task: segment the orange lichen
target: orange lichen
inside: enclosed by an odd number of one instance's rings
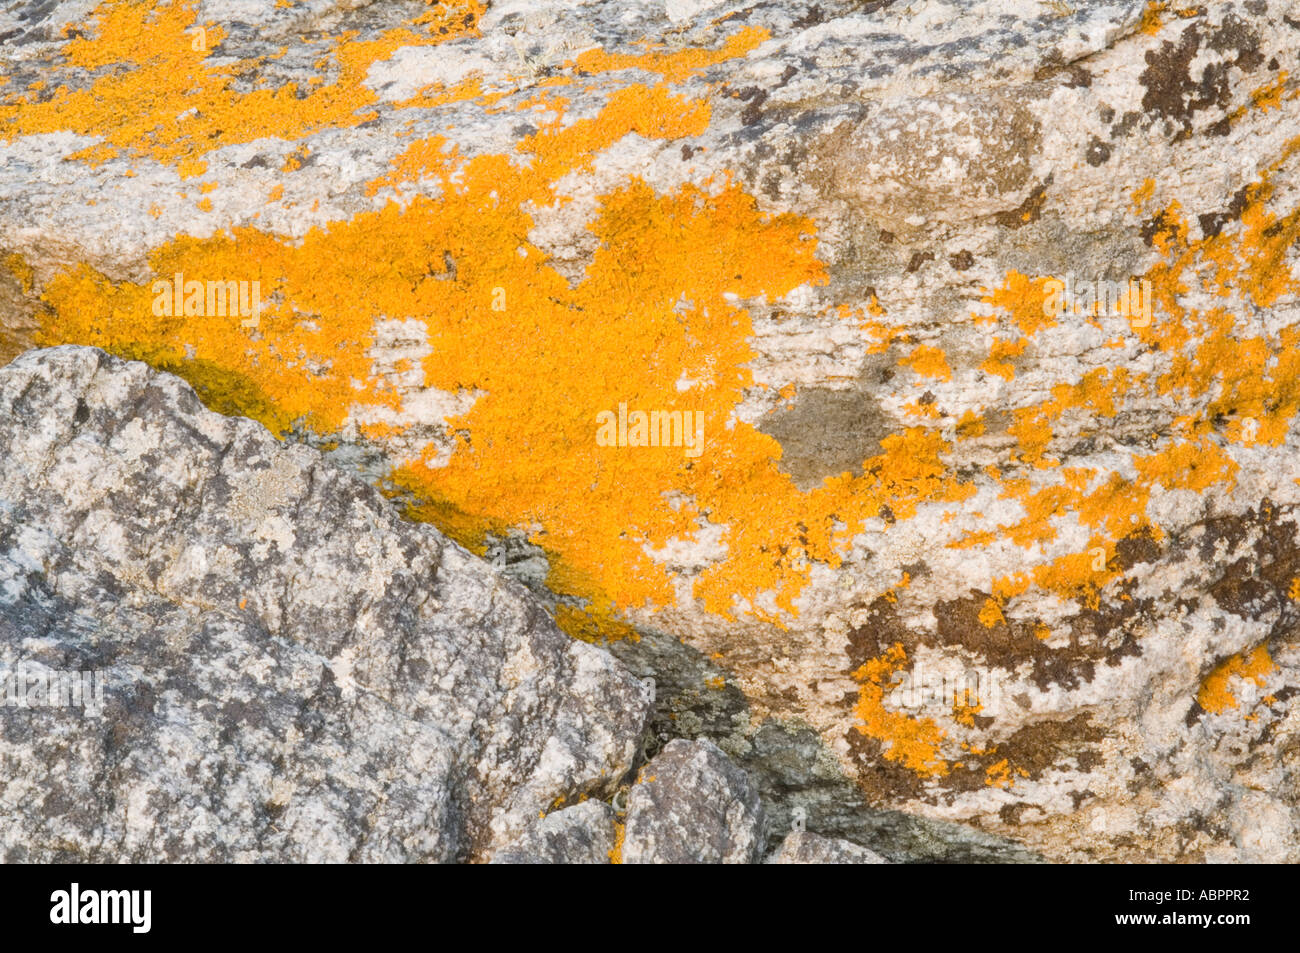
[[[1138,30],[1145,34],[1152,35],[1158,33],[1163,23],[1163,15],[1168,9],[1168,0],[1149,0],[1143,11]]]
[[[1230,709],[1238,709],[1238,699],[1232,688],[1232,682],[1234,678],[1251,680],[1257,687],[1264,687],[1267,678],[1276,668],[1266,645],[1262,644],[1249,653],[1239,653],[1228,658],[1214,669],[1204,680],[1197,694],[1197,700],[1201,707],[1210,713],[1219,714]]]
[[[576,60],[566,65],[586,73],[598,73],[629,69],[637,69],[658,74],[669,82],[677,83],[702,70],[725,61],[745,56],[771,37],[769,32],[763,27],[747,27],[728,37],[717,50],[689,48],[670,52],[651,50],[643,54],[613,54],[597,49],[589,50],[579,55]]]
[[[1000,376],[1009,381],[1015,377],[1015,367],[1007,358],[1019,356],[1025,349],[1027,342],[1023,340],[1010,341],[1002,339],[995,339],[990,349],[989,355],[979,367],[987,373]]]
[[[980,622],[987,628],[992,628],[998,625],[1005,624],[1005,618],[1001,608],[997,602],[993,599],[989,597],[984,603],[978,615]]]
[[[1030,277],[1013,270],[1005,275],[1003,283],[996,288],[986,291],[981,298],[982,302],[997,311],[1005,312],[1024,337],[1031,337],[1042,329],[1056,326],[1057,316],[1045,312],[1044,306],[1051,296],[1048,282],[1054,280],[1050,277]],[[996,317],[977,315],[975,319],[978,323],[989,323],[996,321]]]
[[[4,265],[17,281],[24,294],[31,294],[34,288],[34,271],[21,254],[14,252],[7,255],[4,260]]]
[[[951,380],[952,373],[942,349],[922,345],[917,347],[906,357],[900,360],[900,364],[911,367],[919,376],[936,378],[942,380]]]
[[[957,427],[957,436],[962,439],[970,439],[984,435],[986,428],[984,421],[973,411],[967,410],[959,421]]]
[[[450,393],[477,395],[467,415],[447,422],[459,437],[449,462],[431,449],[392,473],[391,484],[414,497],[413,515],[434,521],[466,544],[480,548],[487,534],[522,526],[552,556],[551,588],[576,599],[556,608],[567,630],[595,640],[632,634],[619,614],[673,601],[672,575],[655,565],[648,551],[694,535],[704,519],[726,527],[729,558],[700,572],[694,591],[707,609],[720,613],[746,612],[778,622],[807,582],[811,560],[835,563],[853,535],[885,506],[903,520],[924,500],[959,500],[974,490],[948,475],[940,434],[917,427],[886,438],[861,477],[836,476],[804,494],[777,467],[780,444],[749,426],[727,424],[750,382],[749,315],[728,303],[730,297],[777,296],[825,278],[811,222],[792,216],[767,217],[734,182],[659,195],[635,177],[602,197],[601,215],[589,225],[601,243],[581,282],[573,288],[526,238],[533,221],[525,207],[555,201],[554,184],[630,132],[661,138],[692,137],[708,125],[708,106],[656,86],[616,90],[596,117],[562,125],[562,106],[552,100],[555,119],[516,145],[525,163],[492,154],[466,159],[437,139],[413,142],[370,191],[393,188],[401,199],[290,241],[245,227],[206,239],[182,237],[153,251],[149,262],[154,275],[260,282],[265,306],[257,329],[203,315],[152,315],[150,283],[117,283],[83,266],[58,276],[44,290],[52,314],[41,340],[93,344],[183,374],[213,406],[258,418],[278,433],[299,426],[329,435],[351,420],[375,440],[395,432],[381,419],[402,409],[395,387],[376,375],[369,355],[379,317],[422,320],[432,353],[420,363],[425,383]],[[595,416],[622,403],[699,413],[707,436],[708,467],[679,451],[599,446]],[[439,198],[406,194],[405,186],[433,182]],[[676,386],[682,377],[701,382],[684,393]],[[761,499],[767,520],[748,519]],[[686,501],[677,507],[662,505],[668,493]],[[797,552],[784,543],[804,536]]]
[[[625,822],[617,819],[614,826],[614,842],[613,847],[606,853],[609,859],[611,864],[621,865],[623,862],[623,850],[625,835]]]
[[[375,117],[376,94],[364,82],[371,65],[404,46],[437,44],[459,35],[477,35],[477,20],[485,8],[476,0],[442,4],[449,16],[433,30],[390,29],[378,40],[363,42],[348,33],[327,45],[325,61],[337,70],[336,80],[303,92],[294,84],[239,93],[234,86],[242,74],[258,67],[258,61],[220,62],[212,51],[226,35],[219,25],[197,22],[197,0],[178,0],[165,6],[153,0],[106,0],[95,9],[84,35],[68,40],[61,51],[67,68],[93,72],[93,82],[79,90],[60,85],[54,96],[40,101],[19,95],[0,102],[0,138],[61,131],[101,137],[107,148],[81,157],[98,163],[122,151],[196,169],[203,154],[222,147],[268,137],[297,141],[322,130],[355,126]],[[191,34],[201,26],[207,41],[197,49]]]
[[[923,777],[944,777],[949,771],[948,763],[940,756],[939,747],[945,733],[929,718],[916,719],[900,713],[887,710],[884,706],[885,689],[891,674],[902,669],[908,660],[901,644],[894,644],[881,656],[869,661],[853,674],[862,685],[854,712],[859,723],[854,727],[861,733],[882,743],[884,759],[899,763]]]
[[[953,717],[956,722],[967,727],[975,727],[975,718],[983,709],[983,705],[976,703],[971,704],[968,698],[965,703],[959,700],[953,706]]]
[[[987,786],[1003,788],[1010,788],[1016,779],[1028,777],[1028,772],[1021,768],[1012,768],[1007,759],[1003,759],[986,767],[986,775],[985,782]]]
[[[1283,69],[1273,81],[1252,91],[1251,96],[1252,102],[1255,107],[1265,112],[1273,108],[1280,108],[1289,73]]]

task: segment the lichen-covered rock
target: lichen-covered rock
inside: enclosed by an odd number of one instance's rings
[[[589,801],[551,813],[531,824],[521,836],[494,853],[490,862],[496,864],[609,864],[615,845],[615,813],[609,805],[599,801]]]
[[[319,446],[533,588],[567,632],[586,639],[682,640],[721,671],[688,685],[699,667],[663,652],[674,714],[739,760],[774,764],[752,725],[807,727],[871,807],[966,823],[1054,860],[1300,860],[1300,650],[1295,629],[1300,593],[1300,277],[1300,5],[1294,0],[1048,2],[797,0],[588,0],[223,3],[194,0],[52,0],[0,10],[0,361],[31,342],[92,344],[185,376],[207,404]],[[744,696],[748,725],[723,724]]]
[[[744,771],[738,768],[712,742],[673,740],[641,770],[640,777],[628,793],[621,850],[622,862],[664,864],[703,863],[756,864],[765,844],[764,814],[757,791]]]
[[[322,461],[314,450],[280,444],[256,423],[210,413],[183,381],[87,348],[65,347],[27,353],[0,371],[0,670],[93,672],[104,678],[102,708],[0,705],[0,851],[10,861],[442,861],[474,859],[511,840],[554,801],[607,792],[633,762],[650,701],[644,687],[604,651],[567,638],[524,590],[431,529],[402,521],[378,492]]]
[[[769,858],[768,863],[777,864],[888,864],[887,860],[873,851],[842,839],[825,837],[809,832],[792,832],[783,840],[779,849]]]

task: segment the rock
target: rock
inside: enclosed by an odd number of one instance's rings
[[[615,812],[604,802],[589,801],[548,814],[528,827],[521,837],[497,851],[490,861],[495,864],[609,864],[615,844]]]
[[[764,817],[758,793],[745,773],[734,765],[712,742],[677,740],[672,741],[642,769],[639,779],[629,790],[622,848],[622,862],[628,864],[652,863],[665,864],[700,863],[756,864],[765,843]]]
[[[791,832],[782,842],[781,846],[767,862],[774,864],[888,864],[887,860],[873,851],[842,839],[824,837],[810,832]]]
[[[1140,0],[990,4],[983,0],[702,2],[654,0],[243,4],[51,1],[0,10],[0,360],[33,343],[93,345],[186,377],[209,407],[255,418],[286,438],[318,447],[535,591],[568,633],[671,668],[635,668],[678,690],[655,719],[661,735],[716,737],[782,815],[780,777],[814,774],[806,805],[834,836],[889,830],[885,857],[1039,856],[1056,861],[1299,860],[1300,530],[1300,335],[1300,97],[1296,0],[1166,5]],[[813,730],[812,764],[764,773],[781,758],[753,725],[773,736]],[[697,682],[695,659],[639,648],[633,636],[686,646],[720,670]],[[828,803],[840,780],[861,791],[852,811]],[[667,446],[640,445],[652,413]]]
[[[376,490],[332,467],[310,449],[279,443],[258,424],[208,412],[180,379],[84,347],[29,352],[0,371],[0,667],[9,673],[94,672],[105,677],[102,708],[0,706],[0,808],[6,819],[0,838],[5,860],[35,862],[279,861],[445,861],[474,859],[512,841],[555,800],[610,793],[636,753],[649,703],[646,689],[605,652],[563,636],[529,594],[429,527],[404,522]]]
[[[675,738],[712,741],[745,772],[759,791],[769,830],[766,852],[774,851],[799,816],[821,833],[868,845],[894,863],[1042,863],[1043,856],[1010,838],[991,834],[964,824],[919,816],[872,803],[862,785],[846,776],[833,750],[812,728],[762,714],[746,697],[720,659],[708,657],[674,637],[650,631],[637,638],[612,642],[610,651],[639,675],[653,678],[655,709],[644,750],[650,758]]]

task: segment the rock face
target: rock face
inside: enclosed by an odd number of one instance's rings
[[[471,859],[519,835],[530,819],[557,799],[607,793],[632,764],[649,707],[648,692],[605,652],[562,635],[531,596],[431,529],[401,521],[378,492],[322,461],[314,451],[280,444],[256,423],[207,412],[184,381],[91,349],[67,347],[28,353],[0,371],[0,663],[7,672],[90,671],[104,676],[102,708],[0,705],[0,842],[9,861],[443,861]]]
[[[775,864],[887,864],[887,860],[871,850],[841,839],[829,838],[806,832],[795,832],[788,835],[768,862]]]
[[[535,591],[571,636],[608,643],[632,671],[658,681],[653,743],[710,738],[748,773],[782,828],[796,799],[824,835],[890,832],[882,856],[1034,855],[1072,861],[1300,861],[1300,432],[1300,251],[1300,6],[1293,0],[1200,3],[791,0],[662,3],[658,0],[229,4],[191,0],[53,0],[0,9],[0,360],[33,344],[89,344],[184,376],[207,405],[318,447]],[[515,766],[504,753],[454,855],[516,837],[537,812],[506,806]],[[180,525],[131,578],[200,578]],[[313,537],[284,512],[259,545]],[[848,783],[861,794],[861,811],[834,795]],[[86,526],[87,545],[127,546]]]
[[[764,817],[758,793],[745,772],[737,767],[710,741],[690,742],[678,739],[671,742],[643,768],[638,782],[629,791],[622,847],[622,862],[630,864],[745,864],[757,862],[765,842]]]
[[[490,862],[497,864],[609,864],[615,847],[615,813],[609,805],[598,801],[588,801],[550,814],[534,822],[521,837],[494,854]]]

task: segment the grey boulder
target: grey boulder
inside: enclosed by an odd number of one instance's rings
[[[615,844],[615,813],[609,805],[599,801],[591,800],[545,815],[529,827],[520,838],[496,853],[490,861],[495,864],[609,864]]]
[[[608,795],[632,764],[650,705],[647,690],[607,653],[564,636],[527,592],[429,527],[406,523],[376,489],[331,467],[314,450],[279,443],[257,423],[209,413],[182,380],[86,347],[28,352],[0,371],[0,674],[7,676],[0,726],[0,856],[9,861],[456,861],[481,859],[512,840],[557,799]],[[102,677],[103,705],[49,704],[48,692],[15,690],[57,684],[62,672]]]
[[[756,864],[764,844],[765,829],[764,814],[757,789],[745,772],[732,763],[713,742],[677,740],[671,742],[641,771],[639,781],[629,791],[621,860],[628,864],[646,863],[667,864],[699,863]]]
[[[768,861],[773,864],[888,864],[888,860],[873,851],[843,839],[826,837],[809,832],[791,832]]]

